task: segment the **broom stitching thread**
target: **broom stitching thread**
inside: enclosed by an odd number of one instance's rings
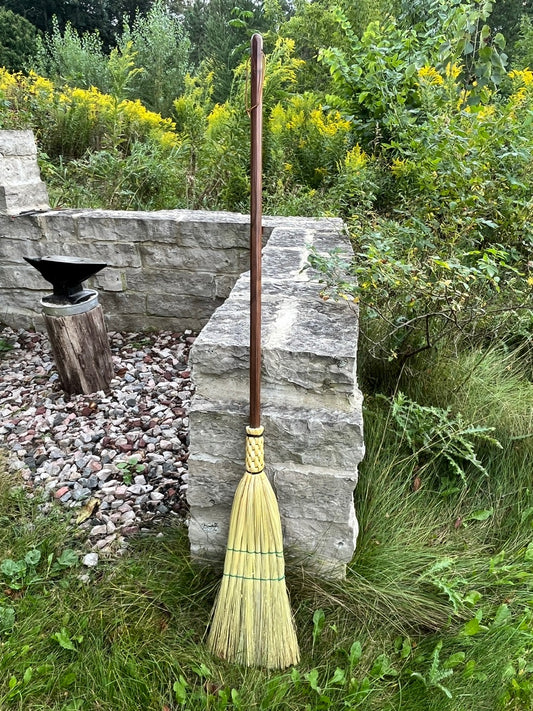
[[[226,548],[227,551],[241,553],[257,555],[275,555],[279,557],[283,557],[283,551],[252,551],[243,549],[231,548]]]
[[[280,582],[286,579],[284,574],[282,577],[276,578],[266,578],[250,576],[246,576],[228,573],[223,573],[223,577],[235,578],[245,580],[250,580],[264,582]]]

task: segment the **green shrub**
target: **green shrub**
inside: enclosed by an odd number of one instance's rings
[[[80,35],[76,29],[68,21],[62,33],[57,19],[55,16],[52,20],[52,31],[39,40],[37,54],[32,66],[35,72],[60,83],[64,82],[72,86],[87,89],[94,86],[106,93],[109,89],[109,78],[107,66],[107,60],[102,41],[97,31]]]
[[[186,74],[189,68],[189,55],[190,43],[182,19],[171,12],[161,0],[156,0],[145,16],[138,14],[131,28],[126,25],[118,41],[123,50],[130,41],[132,51],[135,57],[135,66],[141,70],[134,78],[132,84],[132,96],[141,101],[147,108],[164,116],[171,116],[174,99],[182,93]]]
[[[39,34],[35,26],[23,17],[2,6],[0,10],[0,65],[11,71],[19,71],[25,69],[37,51],[38,47]]]

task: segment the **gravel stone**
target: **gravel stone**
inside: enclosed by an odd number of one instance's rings
[[[89,553],[84,556],[82,563],[87,567],[96,567],[99,561],[99,557],[98,554],[94,553]]]
[[[82,507],[97,499],[97,511],[81,527],[90,538],[88,546],[104,554],[113,549],[119,553],[127,543],[127,536],[167,523],[175,516],[186,521],[187,507],[185,496],[187,477],[188,409],[194,390],[188,365],[188,354],[195,337],[190,330],[182,334],[167,332],[152,334],[109,332],[115,372],[109,392],[68,396],[61,390],[46,334],[0,328],[0,338],[13,347],[0,358],[0,449],[5,450],[8,472],[20,472],[29,492],[41,490],[49,495],[50,503],[40,505],[44,514],[50,510],[47,506],[62,506],[74,520]],[[82,561],[90,568],[98,563],[98,555],[92,551]],[[137,471],[128,474],[128,467],[116,467],[119,463],[129,464],[134,457]]]

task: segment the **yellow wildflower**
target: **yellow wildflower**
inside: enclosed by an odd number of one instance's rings
[[[5,91],[16,87],[18,83],[17,76],[10,73],[4,68],[0,68],[0,90]]]
[[[521,70],[513,70],[509,73],[509,77],[514,80],[518,83],[522,83],[526,87],[530,87],[533,83],[533,72],[528,68]]]
[[[286,113],[284,109],[279,102],[272,110],[270,116],[269,124],[271,133],[275,135],[279,135],[283,132],[285,123]]]
[[[399,158],[394,158],[392,162],[391,168],[391,172],[397,177],[403,177],[408,175],[412,172],[415,167],[413,163],[405,159]]]
[[[345,166],[350,172],[356,172],[365,167],[368,161],[368,157],[364,151],[360,147],[357,143],[351,150],[347,152],[344,160]]]
[[[493,117],[495,113],[495,109],[494,105],[488,105],[481,108],[476,114],[477,119],[482,122],[489,120]]]
[[[450,63],[446,65],[445,72],[446,78],[455,80],[460,74],[462,70],[462,66],[455,63]]]
[[[444,80],[440,73],[433,67],[428,65],[425,65],[418,70],[418,77],[421,84],[428,86],[433,86],[442,85],[444,82]]]
[[[231,112],[226,105],[216,104],[207,118],[208,124],[211,130],[217,129],[227,123],[227,121],[231,114]]]

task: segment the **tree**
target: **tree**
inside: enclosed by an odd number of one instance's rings
[[[507,42],[507,52],[513,58],[515,44],[519,37],[522,17],[533,17],[533,0],[498,0],[494,3],[490,18],[490,22],[492,27],[503,34]]]
[[[251,34],[255,31],[263,31],[268,29],[261,7],[250,0],[239,0],[238,7],[235,0],[196,0],[185,12],[185,24],[193,47],[192,60],[197,67],[201,62],[207,61],[210,69],[214,72],[214,88],[213,99],[217,102],[223,102],[230,94],[233,78],[233,72],[248,51]]]
[[[11,71],[18,71],[24,69],[29,60],[36,52],[38,31],[32,24],[23,17],[0,6],[0,65]]]
[[[153,4],[153,0],[119,0],[115,2],[111,0],[69,0],[65,2],[57,0],[5,0],[3,6],[22,16],[44,32],[50,32],[53,28],[53,16],[57,18],[60,29],[64,30],[68,22],[81,34],[98,30],[106,48],[113,46],[115,34],[122,28],[124,22],[133,22],[137,13],[145,14]]]
[[[331,46],[344,47],[346,43],[335,15],[335,5],[325,0],[317,0],[313,2],[299,3],[296,13],[280,28],[280,35],[294,40],[295,46],[295,55],[306,62],[305,70],[300,78],[300,88],[306,91],[326,90],[332,81],[322,66],[316,62],[320,51]]]

